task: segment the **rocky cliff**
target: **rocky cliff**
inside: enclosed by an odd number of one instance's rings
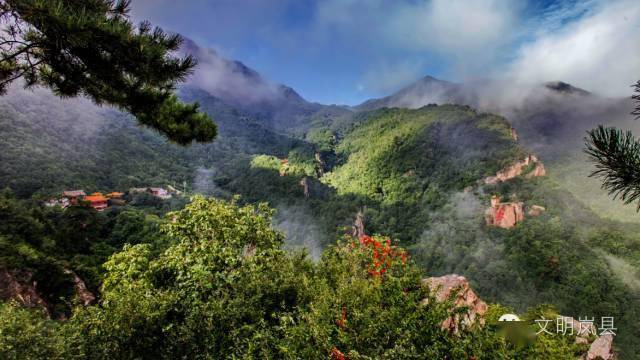
[[[469,308],[467,312],[463,314],[456,314],[441,323],[442,328],[455,334],[459,332],[458,324],[465,326],[471,326],[477,322],[481,325],[485,324],[483,316],[487,311],[488,305],[480,299],[471,288],[469,283],[465,277],[453,274],[438,277],[434,277],[423,279],[423,285],[428,286],[437,302],[444,302],[454,294],[454,298],[453,303],[456,308],[463,307]]]
[[[494,195],[491,200],[491,205],[485,212],[485,221],[488,226],[495,226],[507,229],[513,228],[517,223],[522,221],[525,219],[524,202],[512,202],[502,203],[500,196]],[[533,217],[541,215],[546,209],[545,207],[537,205],[531,205],[526,215]]]
[[[76,273],[69,269],[65,269],[64,272],[71,276],[74,284],[74,288],[77,300],[81,305],[86,306],[94,304],[96,299],[95,295],[89,291],[85,283]]]
[[[526,176],[527,178],[545,176],[546,174],[546,170],[543,163],[534,155],[527,155],[524,160],[518,161],[504,169],[497,172],[495,176],[491,176],[484,179],[484,184],[496,184],[516,177],[522,175]]]
[[[40,308],[48,319],[50,316],[49,304],[40,296],[37,290],[37,283],[33,278],[33,273],[21,270],[20,271],[4,269],[0,269],[0,300],[7,301],[11,300],[16,301],[23,306],[30,308]]]
[[[4,268],[0,270],[0,301],[15,301],[21,305],[28,308],[36,308],[41,310],[47,318],[51,317],[52,304],[48,303],[43,295],[38,289],[38,285],[34,278],[33,273],[27,270],[10,270]],[[65,269],[64,273],[70,276],[73,284],[76,301],[83,306],[88,306],[94,304],[96,300],[96,296],[88,289],[85,283],[76,273],[69,269]]]
[[[490,226],[495,226],[508,229],[514,227],[519,222],[524,220],[524,206],[523,202],[514,202],[502,203],[499,196],[493,196],[491,202],[491,207],[486,210],[485,215],[486,224]]]

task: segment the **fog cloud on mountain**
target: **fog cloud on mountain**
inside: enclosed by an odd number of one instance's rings
[[[202,64],[218,69],[230,64],[218,62],[218,52],[226,58],[239,59],[275,82],[292,86],[306,98],[323,103],[357,104],[368,98],[386,95],[425,75],[464,83],[503,78],[518,85],[560,80],[605,96],[629,96],[629,87],[640,72],[640,62],[636,61],[640,46],[635,35],[640,29],[640,2],[633,0],[550,0],[546,1],[448,0],[401,0],[392,2],[379,0],[334,0],[302,2],[289,1],[263,2],[253,0],[208,2],[197,0],[179,2],[140,0],[133,2],[134,21],[145,19],[195,40],[202,46],[216,49],[217,53],[202,54]],[[214,71],[203,80],[205,86],[219,89],[219,84],[229,81],[230,89],[243,89],[245,85]],[[269,95],[269,88],[258,87],[251,95]]]
[[[223,99],[235,99],[242,98],[246,103],[275,99],[278,95],[277,86],[264,80],[258,73],[239,62],[226,59],[218,54],[214,49],[201,47],[189,39],[185,39],[181,49],[181,53],[190,55],[198,61],[198,65],[191,76],[187,80],[187,85],[195,86]]]
[[[635,82],[640,74],[640,62],[638,58],[640,47],[637,35],[640,31],[640,2],[633,0],[597,2],[594,9],[580,19],[560,29],[542,27],[533,41],[523,44],[518,51],[515,60],[507,66],[506,76],[515,79],[519,83],[532,83],[556,80],[561,80],[606,96],[629,96],[630,92],[629,86]]]

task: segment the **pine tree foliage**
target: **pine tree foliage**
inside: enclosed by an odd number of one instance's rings
[[[636,93],[632,97],[632,99],[636,101],[636,107],[632,113],[636,118],[636,119],[640,119],[640,80],[638,80],[636,84],[633,85],[634,88]]]
[[[175,85],[189,75],[196,63],[191,56],[180,58],[170,55],[181,45],[182,39],[178,34],[168,34],[158,27],[154,28],[146,21],[135,27],[128,18],[130,0],[0,0],[0,94],[5,93],[12,82],[22,77],[27,87],[41,85],[50,88],[57,95],[62,97],[87,96],[98,104],[111,104],[134,115],[141,124],[157,130],[173,141],[184,145],[194,141],[203,142],[212,140],[216,136],[217,128],[208,116],[200,111],[198,104],[182,104],[174,94]]]
[[[624,131],[611,127],[600,126],[588,132],[585,151],[591,158],[595,164],[596,170],[590,175],[604,179],[602,186],[612,195],[628,204],[640,199],[640,140],[635,139],[631,131]],[[631,97],[638,103],[632,114],[640,119],[640,80],[634,86],[636,94]],[[640,201],[636,209],[640,211]]]

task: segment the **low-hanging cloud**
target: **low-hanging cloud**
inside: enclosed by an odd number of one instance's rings
[[[640,74],[640,42],[637,37],[640,30],[640,2],[633,0],[616,0],[612,1],[600,1],[595,6],[593,11],[559,30],[549,25],[550,31],[541,30],[537,37],[520,48],[514,61],[507,66],[506,76],[515,80],[519,83],[536,83],[553,80],[561,80],[597,93],[609,96],[628,96],[630,92],[629,85],[635,82]]]
[[[198,61],[198,65],[191,76],[187,80],[187,84],[203,89],[213,95],[228,100],[247,102],[257,102],[270,99],[278,96],[277,85],[270,83],[263,78],[258,73],[239,62],[225,59],[212,49],[199,46],[189,39],[185,39],[181,48],[181,53],[191,55]]]

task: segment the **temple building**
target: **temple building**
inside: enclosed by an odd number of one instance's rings
[[[98,211],[102,211],[106,209],[108,206],[108,200],[110,200],[101,193],[97,192],[91,194],[84,197],[84,201],[88,203],[92,207]]]

